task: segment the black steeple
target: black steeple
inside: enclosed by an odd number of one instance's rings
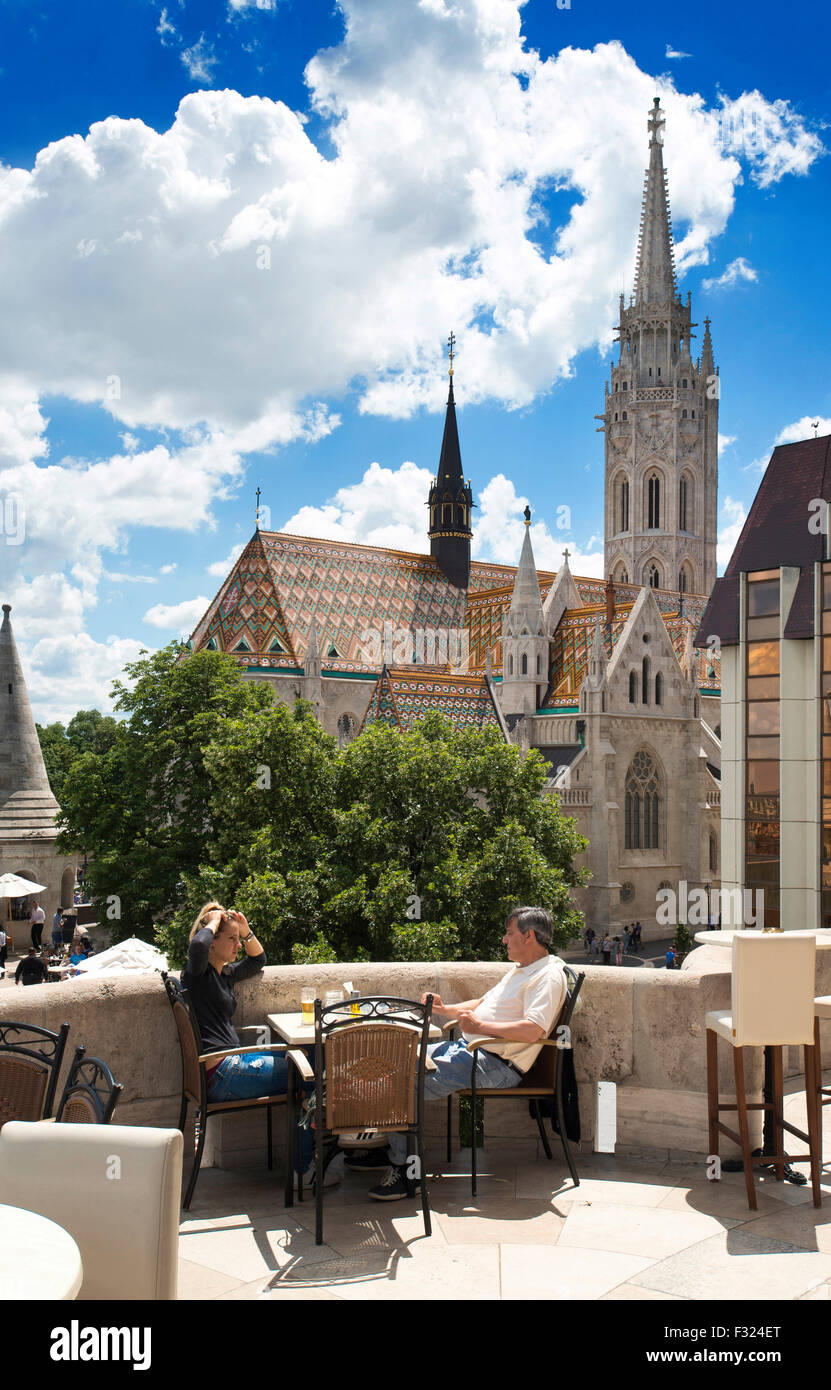
[[[431,552],[448,580],[455,588],[468,589],[470,573],[471,510],[474,504],[469,482],[465,485],[462,469],[453,387],[453,368],[455,336],[452,332],[449,339],[450,359],[450,383],[438,473],[430,490],[428,505],[430,510],[428,534],[431,542]]]

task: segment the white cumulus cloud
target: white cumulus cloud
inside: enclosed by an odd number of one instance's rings
[[[210,605],[211,599],[204,595],[172,605],[157,604],[144,613],[144,621],[153,626],[167,631],[174,635],[182,633],[189,634]]]
[[[758,273],[747,261],[744,257],[738,257],[728,264],[724,271],[720,276],[713,278],[707,278],[702,281],[702,286],[705,290],[722,289],[729,288],[741,282],[758,282]]]
[[[742,502],[728,496],[722,501],[717,541],[717,567],[722,573],[729,561],[746,520],[746,511]]]

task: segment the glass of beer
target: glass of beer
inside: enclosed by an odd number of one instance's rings
[[[312,1024],[314,1021],[314,1006],[317,995],[316,987],[308,986],[301,989],[301,1015],[303,1024]]]

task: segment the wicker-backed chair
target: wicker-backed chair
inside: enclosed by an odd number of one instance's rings
[[[318,998],[315,1002],[315,1034],[316,1244],[322,1244],[325,1153],[328,1142],[342,1134],[367,1129],[383,1132],[406,1132],[410,1139],[410,1155],[415,1147],[426,1236],[432,1233],[424,1160],[423,1126],[424,1106],[424,1080],[433,996],[427,995],[424,1004],[393,997],[369,997],[325,1007]],[[295,1062],[304,1080],[312,1080],[312,1071],[304,1057],[302,1066]],[[359,1022],[351,1012],[355,1003],[361,1012]]]
[[[563,1153],[574,1185],[579,1187],[579,1179],[568,1140],[563,1102],[563,1074],[565,1053],[572,1049],[570,1022],[585,975],[565,966],[567,993],[561,1010],[537,1057],[519,1085],[511,1088],[495,1088],[476,1086],[476,1066],[472,1069],[472,1083],[470,1088],[456,1092],[447,1098],[447,1160],[452,1159],[452,1102],[462,1096],[471,1097],[473,1117],[471,1149],[471,1189],[473,1197],[477,1194],[476,1099],[518,1099],[530,1102],[538,1127],[546,1158],[551,1161],[552,1154],[540,1107],[540,1100],[553,1101]],[[483,1043],[472,1043],[467,1045],[474,1057]],[[445,1027],[449,1032],[458,1025],[453,1021]]]
[[[11,1021],[0,1021],[0,1129],[7,1120],[36,1121],[50,1117],[69,1029],[69,1023],[63,1023],[57,1033],[35,1025]]]
[[[87,1058],[85,1046],[78,1046],[75,1052],[65,1086],[56,1111],[56,1122],[108,1124],[123,1089],[123,1084],[116,1083],[108,1066],[98,1058]]]
[[[286,1204],[291,1206],[293,1199],[293,1173],[291,1159],[293,1148],[292,1108],[286,1105],[287,1095],[267,1095],[246,1100],[208,1101],[206,1068],[218,1064],[226,1057],[255,1052],[286,1052],[285,1044],[254,1044],[204,1054],[198,1022],[187,993],[176,978],[161,972],[176,1027],[182,1058],[182,1096],[178,1127],[184,1136],[189,1102],[196,1106],[197,1134],[194,1158],[183,1205],[184,1209],[189,1209],[199,1173],[205,1141],[207,1119],[212,1115],[234,1111],[264,1110],[266,1117],[268,1170],[273,1168],[272,1110],[276,1106],[286,1106],[287,1122]],[[298,1065],[307,1061],[302,1055],[289,1051],[288,1055]],[[238,1033],[261,1030],[241,1028]]]

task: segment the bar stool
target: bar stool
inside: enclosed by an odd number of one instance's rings
[[[778,1179],[783,1180],[785,1163],[810,1160],[814,1207],[821,1206],[820,1177],[821,1151],[817,1086],[821,1079],[817,1066],[814,1002],[816,938],[812,932],[786,932],[781,934],[735,931],[732,946],[732,1011],[706,1013],[708,1118],[710,1154],[718,1156],[719,1132],[729,1136],[741,1149],[749,1208],[757,1210],[753,1166],[773,1165]],[[783,1046],[803,1045],[808,1133],[803,1133],[783,1118]],[[744,1048],[759,1046],[771,1049],[773,1082],[772,1093],[761,1102],[748,1104],[745,1091]],[[749,1109],[772,1112],[774,1152],[751,1158],[748,1118]],[[718,1037],[727,1040],[733,1049],[736,1104],[720,1104],[718,1084]],[[789,1155],[784,1152],[784,1130],[809,1144],[808,1155]],[[719,1118],[722,1111],[738,1111],[739,1134],[727,1127]]]

